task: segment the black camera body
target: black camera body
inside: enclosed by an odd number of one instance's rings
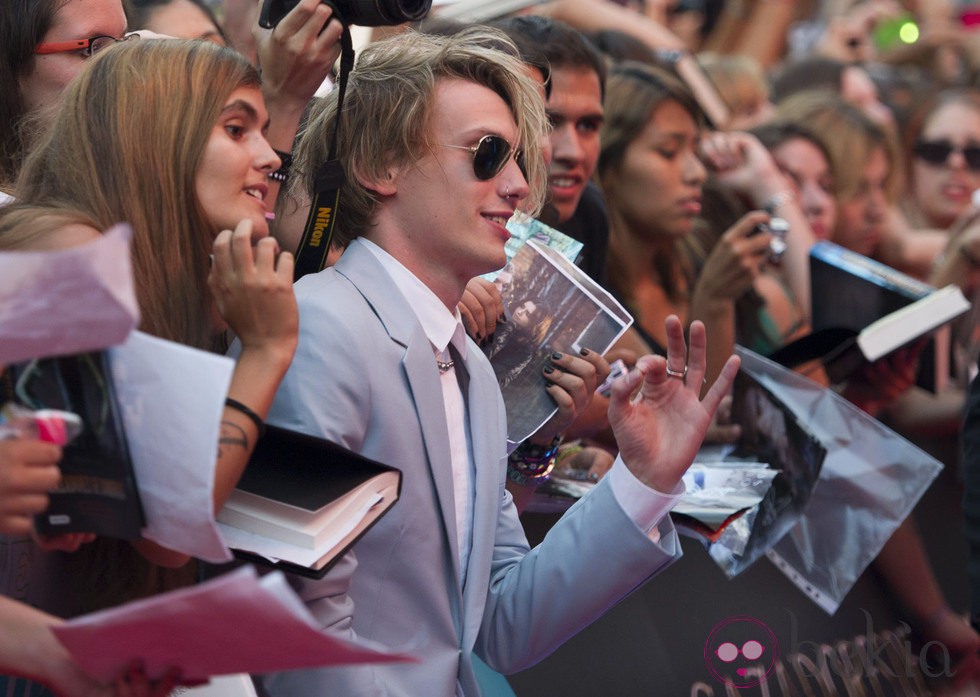
[[[321,0],[322,4],[327,4],[334,8],[337,18],[346,25],[373,26],[391,26],[421,19],[429,12],[432,0],[333,0],[329,2]],[[264,0],[260,12],[259,25],[266,28],[274,28],[284,16],[298,4],[299,0]]]

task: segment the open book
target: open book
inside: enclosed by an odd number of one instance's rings
[[[349,549],[397,500],[400,492],[401,474],[397,469],[366,458],[330,441],[294,431],[269,425],[265,434],[260,440],[237,487],[217,516],[222,536],[237,556],[274,565],[307,576],[322,577],[336,559]]]
[[[542,371],[552,352],[578,353],[583,347],[604,354],[632,323],[632,317],[611,295],[559,252],[530,238],[517,252],[495,280],[503,300],[507,321],[498,326],[489,345],[484,349],[494,369],[506,406],[509,441],[520,442],[540,428],[558,409],[545,390],[546,384]]]
[[[949,374],[949,330],[942,327],[969,309],[970,303],[956,286],[937,289],[886,265],[824,240],[814,245],[810,253],[811,283],[813,302],[813,333],[782,348],[771,357],[783,365],[795,365],[820,357],[832,382],[841,382],[866,362],[873,362],[922,337],[930,337],[922,354],[917,382],[923,388],[938,392],[945,385]]]

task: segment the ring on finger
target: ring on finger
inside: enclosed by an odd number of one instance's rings
[[[668,364],[666,368],[666,373],[668,377],[679,379],[683,381],[686,377],[688,369],[687,365],[684,366],[682,370],[673,370]]]

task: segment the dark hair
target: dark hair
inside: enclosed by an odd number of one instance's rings
[[[902,134],[902,143],[909,168],[911,171],[912,153],[916,142],[921,136],[926,124],[938,110],[952,104],[961,104],[980,112],[980,90],[976,87],[964,86],[943,89],[928,95],[913,111]]]
[[[788,121],[775,120],[760,125],[748,130],[753,135],[771,152],[788,141],[796,139],[803,139],[815,146],[821,152],[829,164],[831,157],[823,141],[813,130],[799,123]]]
[[[122,0],[129,30],[144,29],[149,22],[152,14],[158,8],[171,4],[175,0]],[[202,0],[187,0],[192,4],[199,8],[215,26],[219,34],[226,44],[230,42],[210,5]]]
[[[12,183],[25,155],[24,119],[27,114],[27,109],[18,81],[32,70],[34,65],[34,49],[53,24],[55,14],[63,5],[65,0],[3,0],[0,4],[0,93],[3,97],[0,101],[0,183]]]
[[[599,79],[601,94],[605,94],[606,66],[602,55],[588,37],[564,22],[537,15],[518,15],[494,22],[493,26],[506,32],[509,37],[517,43],[516,35],[522,35],[522,41],[536,47],[546,60],[552,71],[565,68],[583,68],[595,72]]]
[[[705,128],[706,122],[704,114],[690,90],[678,77],[664,69],[646,64],[627,61],[614,67],[610,73],[610,97],[606,101],[606,117],[600,137],[601,147],[596,171],[601,182],[602,174],[619,164],[627,148],[640,134],[646,126],[654,110],[663,102],[674,101],[688,112],[700,128]]]
[[[543,48],[529,35],[521,29],[516,17],[506,17],[488,22],[488,24],[504,33],[515,45],[522,60],[528,65],[538,70],[544,79],[544,84],[546,99],[550,98],[552,86],[551,79],[551,63]]]
[[[611,63],[616,64],[626,61],[639,62],[662,66],[666,65],[658,57],[656,52],[647,44],[633,36],[622,31],[611,29],[604,29],[586,34],[596,47]]]
[[[842,85],[842,76],[849,64],[835,59],[814,56],[802,59],[786,65],[773,76],[771,83],[771,99],[775,104],[798,92],[811,89],[826,89],[839,93]]]

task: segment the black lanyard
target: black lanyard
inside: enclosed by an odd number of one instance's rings
[[[343,168],[336,158],[336,150],[348,77],[354,62],[354,52],[349,28],[345,25],[341,38],[342,53],[338,83],[338,96],[336,110],[327,161],[319,165],[315,174],[311,203],[301,240],[297,249],[294,271],[294,281],[309,273],[316,273],[324,268],[333,234],[337,210],[340,203],[340,190],[345,180]]]

